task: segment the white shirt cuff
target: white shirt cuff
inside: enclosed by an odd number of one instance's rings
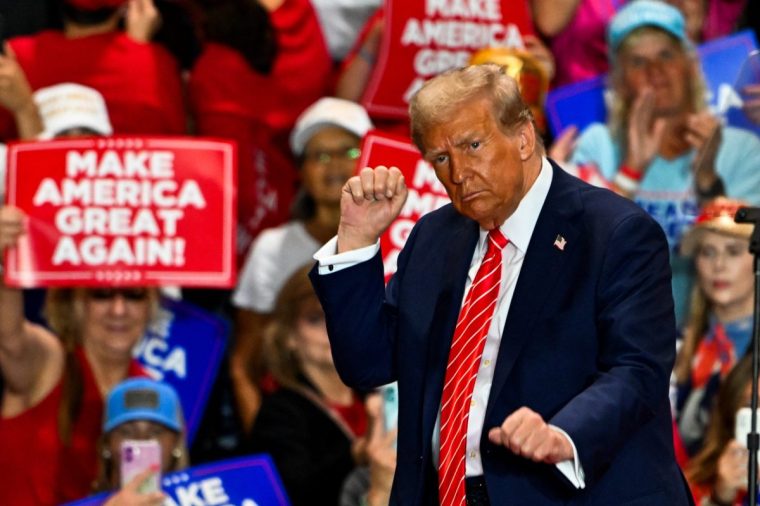
[[[320,275],[331,274],[369,260],[375,256],[380,249],[380,241],[378,240],[375,244],[341,253],[337,253],[337,236],[336,235],[312,256],[319,263],[318,270]]]
[[[568,434],[563,430],[553,425],[548,425],[553,429],[562,434],[571,444],[573,451],[573,460],[565,460],[556,464],[557,469],[569,480],[576,489],[585,489],[585,474],[579,460],[577,450],[574,443]]]

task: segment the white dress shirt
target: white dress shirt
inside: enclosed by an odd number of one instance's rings
[[[503,331],[516,284],[531,237],[552,181],[552,167],[544,157],[540,173],[535,182],[520,202],[514,213],[499,227],[509,242],[502,252],[502,270],[498,302],[487,335],[480,367],[477,373],[468,421],[467,442],[466,476],[477,476],[483,474],[479,445],[483,429],[484,419]],[[379,249],[379,242],[373,245],[343,253],[337,255],[337,236],[329,242],[313,256],[318,261],[320,275],[335,272],[372,258]],[[558,470],[577,488],[585,488],[584,475],[574,443],[566,433],[557,427],[551,426],[564,435],[573,447],[574,459],[557,463]],[[481,229],[480,236],[471,261],[465,288],[467,292],[478,271],[486,250],[487,230]],[[440,409],[433,435],[433,456],[437,468],[440,432]]]

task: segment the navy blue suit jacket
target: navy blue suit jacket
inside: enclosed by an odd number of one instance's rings
[[[589,186],[553,165],[553,181],[530,241],[503,332],[487,409],[480,448],[487,487],[493,505],[541,505],[545,504],[674,506],[692,502],[674,457],[667,387],[675,355],[675,329],[666,238],[657,224],[636,205],[608,191]],[[432,462],[432,434],[439,409],[449,347],[464,292],[466,276],[479,235],[479,226],[448,205],[423,217],[416,225],[398,259],[398,271],[384,288],[381,257],[325,276],[312,271],[311,277],[327,316],[328,328],[337,369],[347,384],[364,390],[397,380],[399,388],[398,458],[392,496],[394,504],[436,504],[436,475]],[[488,430],[501,424],[508,415],[524,405],[539,413],[546,421],[565,430],[574,441],[585,473],[586,488],[578,491],[551,465],[530,462],[487,440]],[[558,234],[567,240],[563,251],[553,245]]]

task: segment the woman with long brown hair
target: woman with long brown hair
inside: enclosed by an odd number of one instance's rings
[[[751,339],[754,294],[753,287],[753,258],[749,251],[749,239],[752,229],[751,225],[734,223],[734,215],[743,202],[719,197],[706,205],[691,230],[685,235],[681,245],[683,254],[693,257],[696,270],[696,278],[688,324],[684,331],[684,339],[677,358],[674,372],[678,389],[677,416],[680,435],[692,455],[699,449],[718,388],[721,382],[747,350]]]
[[[337,504],[341,485],[354,466],[365,461],[365,433],[367,426],[366,412],[361,398],[340,380],[334,365],[326,329],[324,313],[307,276],[309,265],[300,269],[286,282],[277,299],[272,323],[266,335],[266,361],[280,388],[276,392],[265,397],[251,433],[249,451],[271,453],[293,506],[309,504]]]
[[[697,504],[701,506],[721,506],[742,504],[747,488],[747,475],[748,455],[746,443],[735,439],[736,414],[739,409],[750,404],[752,364],[749,356],[745,356],[734,368],[720,387],[703,448],[690,462],[686,469],[686,477],[690,484]]]

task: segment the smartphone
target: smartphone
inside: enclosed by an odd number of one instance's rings
[[[735,431],[735,439],[746,448],[747,446],[747,435],[749,434],[751,426],[751,414],[752,412],[750,407],[742,407],[736,412]],[[758,424],[758,430],[760,430],[760,407],[756,412]]]
[[[128,483],[137,475],[148,469],[156,470],[148,479],[144,480],[137,490],[142,494],[160,491],[161,469],[161,448],[159,442],[154,439],[152,440],[125,440],[121,446],[120,464],[121,478],[121,486],[123,487]]]
[[[385,432],[387,432],[396,428],[398,416],[398,392],[397,383],[394,382],[379,388],[383,401],[382,406],[382,412]]]

